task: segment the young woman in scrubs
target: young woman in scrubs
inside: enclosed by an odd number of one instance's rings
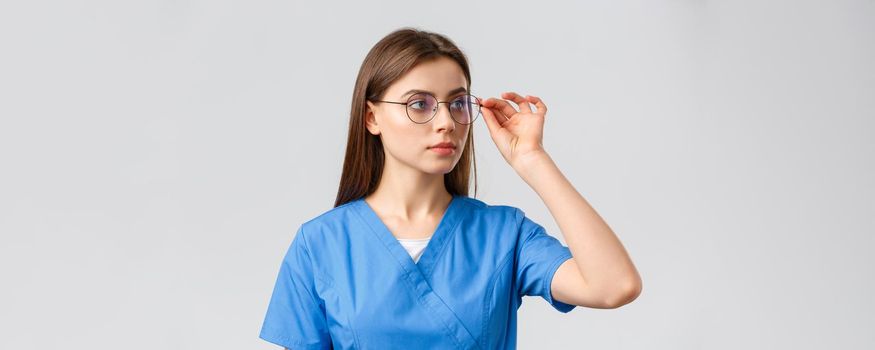
[[[335,207],[300,225],[283,258],[260,333],[261,339],[291,349],[510,349],[516,347],[516,312],[525,296],[540,296],[559,312],[567,313],[579,305],[594,308],[617,308],[634,300],[642,290],[641,278],[617,236],[567,180],[541,144],[547,107],[539,97],[506,92],[499,98],[481,98],[471,91],[471,77],[466,57],[452,41],[439,34],[405,27],[387,35],[372,47],[361,65],[353,94],[346,153]],[[469,177],[475,168],[473,122],[482,118],[497,149],[514,171],[539,195],[562,231],[567,247],[514,206],[489,204],[468,195]]]

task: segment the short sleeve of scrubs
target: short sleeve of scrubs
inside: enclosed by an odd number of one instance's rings
[[[553,299],[551,291],[551,283],[555,273],[561,264],[572,257],[570,249],[562,244],[557,238],[547,234],[546,230],[540,225],[528,218],[523,211],[518,209],[518,215],[523,216],[520,228],[520,242],[516,251],[517,255],[516,278],[517,283],[516,287],[520,295],[539,296],[543,298],[557,310],[566,314],[577,306]]]
[[[299,228],[282,261],[259,337],[272,343],[293,349],[331,349],[331,342],[327,325],[324,302],[318,298],[315,286],[315,278],[310,251],[302,227]]]

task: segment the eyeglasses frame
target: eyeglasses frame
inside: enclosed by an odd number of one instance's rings
[[[439,109],[441,103],[452,103],[455,99],[448,101],[438,101],[437,97],[432,94],[420,92],[409,97],[406,102],[400,102],[380,100],[371,100],[369,101],[405,105],[405,111],[410,121],[416,124],[426,124],[433,120]],[[416,122],[410,117],[408,105],[412,98],[421,94],[428,95],[435,99],[437,102],[437,105],[432,116],[427,120],[423,122]],[[454,116],[451,109],[449,109],[450,115],[454,122],[461,125],[472,125],[479,115],[482,114],[482,99],[472,94],[464,94],[458,96],[470,96],[475,98],[477,102],[476,103],[478,107],[478,113],[470,123],[460,123]]]

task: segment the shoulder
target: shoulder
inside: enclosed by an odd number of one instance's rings
[[[482,200],[476,198],[464,196],[460,196],[459,198],[463,204],[471,211],[472,217],[476,219],[487,220],[493,222],[497,222],[513,224],[518,226],[526,219],[525,212],[521,209],[515,206],[507,204],[502,204],[488,203]]]
[[[298,234],[305,236],[309,240],[316,237],[323,237],[332,233],[339,234],[347,232],[349,227],[356,226],[360,226],[363,222],[359,214],[355,212],[358,201],[354,200],[332,208],[323,211],[301,223],[298,229]]]
[[[525,211],[516,206],[507,204],[490,204],[478,199],[467,197],[462,197],[467,204],[476,209],[474,217],[490,222],[490,227],[494,227],[502,229],[511,229],[522,235],[530,235],[544,229],[544,227],[526,215]]]
[[[457,196],[458,200],[470,209],[480,212],[482,214],[499,214],[503,213],[512,212],[519,209],[512,206],[499,204],[491,204],[477,198],[465,196]]]

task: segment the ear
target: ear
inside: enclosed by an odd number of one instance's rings
[[[366,100],[366,109],[364,119],[365,126],[371,134],[375,135],[379,135],[380,133],[379,125],[377,124],[375,115],[374,111],[376,107],[372,102]]]

